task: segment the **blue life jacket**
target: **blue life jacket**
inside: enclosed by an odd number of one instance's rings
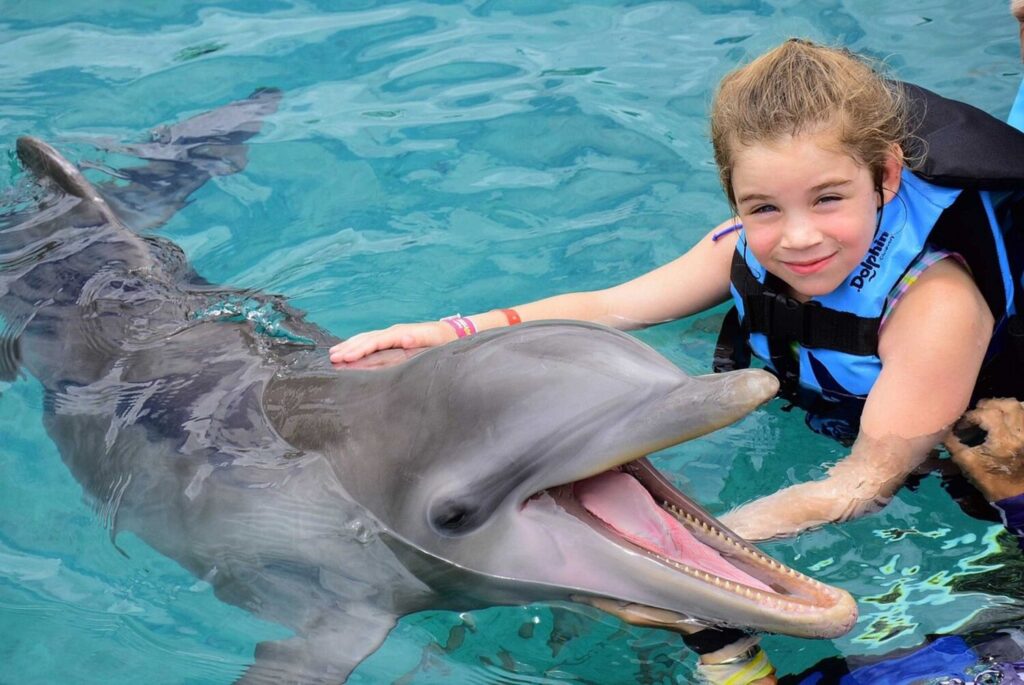
[[[1020,189],[1024,189],[1024,157],[1024,134],[970,106],[903,83],[921,119],[917,132],[928,153],[919,172],[903,172],[899,194],[883,208],[873,243],[859,265],[835,291],[802,304],[787,295],[784,283],[765,269],[748,250],[742,233],[732,262],[731,289],[735,306],[726,319],[715,356],[715,371],[748,366],[751,352],[781,378],[781,395],[807,410],[807,424],[814,430],[847,443],[855,439],[864,402],[882,367],[877,354],[878,330],[891,289],[929,246],[954,251],[963,256],[997,323],[987,361],[976,388],[975,396],[1024,396],[1024,383],[1008,373],[1009,356],[1024,360],[1024,326],[1016,315],[1022,304],[1019,285],[1024,259],[1014,215],[1023,212]],[[974,152],[989,154],[976,159]]]

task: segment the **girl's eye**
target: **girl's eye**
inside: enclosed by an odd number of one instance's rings
[[[777,211],[777,207],[769,204],[761,205],[755,207],[750,210],[750,214],[765,214]]]
[[[820,203],[827,203],[834,202],[838,201],[842,199],[839,195],[827,195],[822,197],[817,201]]]

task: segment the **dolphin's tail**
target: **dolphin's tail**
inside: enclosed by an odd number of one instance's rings
[[[115,173],[120,182],[99,185],[104,197],[126,224],[137,231],[151,230],[163,225],[176,212],[186,205],[190,195],[213,177],[238,173],[246,167],[248,159],[248,141],[260,132],[267,117],[276,112],[282,96],[280,89],[259,88],[246,98],[228,103],[215,109],[174,124],[159,127],[151,131],[149,142],[125,145],[100,145],[107,152],[133,156],[145,161],[144,165],[117,169]]]

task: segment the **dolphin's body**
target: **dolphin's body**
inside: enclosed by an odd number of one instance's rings
[[[339,682],[384,639],[398,616],[419,610],[572,599],[598,604],[632,622],[673,628],[684,622],[727,624],[803,636],[836,636],[851,627],[856,611],[848,594],[799,575],[738,540],[658,475],[643,455],[729,424],[774,394],[774,379],[759,370],[693,379],[629,335],[591,325],[547,322],[490,332],[425,352],[386,370],[332,370],[324,350],[336,340],[275,298],[212,286],[196,276],[174,244],[130,230],[120,217],[130,216],[136,226],[158,225],[208,176],[235,171],[245,163],[243,144],[279,96],[268,91],[167,130],[154,143],[131,149],[151,161],[126,173],[127,183],[98,190],[50,146],[29,137],[18,140],[18,155],[44,184],[38,202],[9,215],[0,237],[0,377],[27,371],[45,389],[44,423],[71,472],[119,530],[127,529],[214,586],[218,597],[294,629],[294,639],[260,645],[245,682]],[[249,310],[279,317],[280,330],[269,333],[240,314]]]

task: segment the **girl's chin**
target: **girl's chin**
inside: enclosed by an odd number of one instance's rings
[[[790,296],[799,301],[805,301],[812,298],[821,297],[832,293],[841,284],[834,282],[834,279],[821,278],[782,279],[789,286]]]

